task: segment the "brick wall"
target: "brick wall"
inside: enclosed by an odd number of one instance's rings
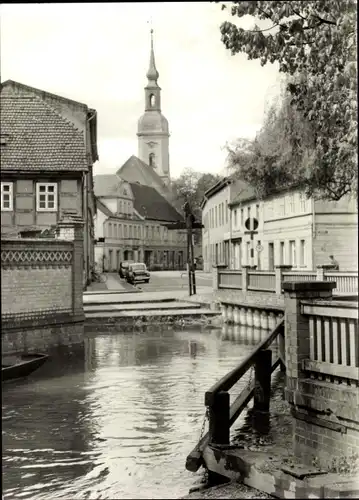
[[[331,283],[323,282],[308,283],[287,283],[283,285],[285,292],[285,336],[286,384],[285,394],[287,400],[291,406],[293,418],[293,450],[296,456],[309,465],[316,459],[321,466],[330,466],[334,458],[349,457],[355,453],[359,453],[359,375],[357,381],[343,379],[339,377],[310,374],[303,370],[303,361],[310,358],[310,340],[309,317],[302,313],[301,300],[326,299],[332,297]]]
[[[84,320],[83,305],[83,224],[77,220],[74,224],[64,215],[65,225],[60,220],[58,239],[2,239],[1,244],[2,275],[1,286],[2,342],[2,352],[21,352],[32,350],[38,346],[48,346],[68,343],[72,327],[77,330]],[[66,330],[70,333],[63,334]],[[77,334],[73,338],[79,338]]]

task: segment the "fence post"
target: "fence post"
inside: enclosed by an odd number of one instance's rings
[[[70,211],[64,211],[61,218],[56,227],[56,238],[71,241],[73,242],[73,254],[72,277],[73,305],[73,316],[79,319],[83,319],[84,314],[83,307],[83,278],[84,258],[83,235],[83,231],[84,223],[82,217],[75,212]]]
[[[251,266],[245,265],[243,266],[242,267],[242,292],[245,293],[247,292],[248,288],[248,271],[250,267]]]
[[[254,397],[253,410],[258,412],[267,413],[269,412],[270,404],[271,378],[272,356],[272,351],[268,349],[259,352],[256,358],[255,367],[255,382]]]
[[[315,281],[311,282],[307,282],[285,282],[283,285],[284,293],[285,315],[285,348],[286,370],[286,387],[285,391],[286,397],[289,403],[294,403],[294,397],[298,384],[298,379],[302,377],[302,373],[301,364],[303,359],[308,359],[310,354],[309,329],[309,318],[301,313],[301,300],[310,299],[326,298],[330,299],[332,296],[332,289],[337,285],[333,282]]]
[[[283,272],[290,271],[292,267],[293,266],[287,265],[276,265],[275,268],[275,292],[277,295],[281,295],[282,293],[283,276]]]
[[[213,398],[213,401],[209,408],[209,434],[210,438],[209,443],[212,444],[227,445],[230,441],[230,424],[229,420],[230,412],[230,396],[228,392],[221,391],[215,394]]]
[[[319,281],[323,281],[325,280],[324,273],[324,267],[320,265],[317,266],[316,276],[316,280]]]

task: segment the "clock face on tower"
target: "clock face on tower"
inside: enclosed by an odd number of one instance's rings
[[[157,143],[152,141],[148,141],[150,142],[147,142],[148,146],[152,149],[153,148],[157,145]]]

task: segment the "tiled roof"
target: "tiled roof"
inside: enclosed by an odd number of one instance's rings
[[[139,214],[147,219],[171,222],[178,221],[182,221],[183,219],[182,215],[178,213],[174,207],[155,189],[149,186],[145,186],[138,183],[130,183],[134,198],[134,207]]]
[[[87,171],[86,151],[84,135],[56,111],[39,97],[33,96],[7,95],[1,88],[1,111],[0,115],[1,133],[7,136],[6,144],[1,145],[1,169],[11,171]]]
[[[115,174],[97,175],[93,177],[94,183],[94,190],[96,197],[108,196],[112,194],[117,195],[119,186],[122,184],[122,180]]]
[[[155,171],[155,170],[137,157],[132,155],[122,166],[116,173],[123,179],[131,183],[134,182],[138,182],[143,185],[152,187],[157,189],[163,194],[169,194],[170,192],[169,188],[165,185],[161,178]]]

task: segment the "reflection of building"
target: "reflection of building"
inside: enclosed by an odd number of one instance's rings
[[[128,259],[143,261],[152,269],[183,269],[187,259],[185,230],[167,230],[166,224],[184,220],[174,205],[174,196],[170,187],[169,146],[169,135],[168,122],[161,112],[161,90],[157,82],[159,75],[155,65],[152,35],[151,33],[150,65],[147,74],[148,83],[145,88],[145,111],[138,121],[138,157],[132,155],[115,174],[94,176],[95,194],[98,200],[96,227],[96,261],[100,264],[104,263],[104,270],[118,270],[120,261]]]
[[[275,265],[290,265],[294,269],[313,270],[319,265],[329,264],[329,255],[333,255],[339,263],[340,270],[357,270],[357,213],[355,200],[344,197],[338,202],[309,199],[298,189],[287,189],[261,200],[256,197],[254,189],[242,182],[225,179],[207,191],[203,203],[203,241],[205,269],[209,270],[212,265],[222,263],[233,269],[239,269],[244,265],[256,266],[258,270],[273,270]],[[258,222],[257,232],[253,237],[253,242],[244,222],[250,218],[256,218]]]
[[[22,231],[40,232],[57,224],[63,210],[70,210],[81,214],[85,224],[84,233],[84,270],[87,279],[94,260],[94,235],[93,220],[95,213],[95,203],[93,190],[92,169],[93,163],[97,160],[96,111],[83,104],[9,80],[1,84],[1,232],[14,235]]]

